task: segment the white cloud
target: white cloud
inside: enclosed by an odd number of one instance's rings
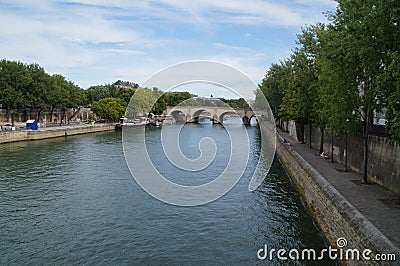
[[[287,56],[286,52],[293,48],[294,43],[288,43],[286,47],[267,47],[274,44],[264,43],[265,47],[248,42],[260,39],[256,32],[263,28],[267,37],[271,30],[278,30],[283,27],[296,29],[321,17],[321,11],[325,11],[326,7],[333,7],[330,0],[290,0],[274,1],[252,0],[243,1],[239,0],[226,1],[206,0],[183,1],[179,0],[145,0],[141,1],[121,0],[102,0],[50,1],[11,0],[2,2],[0,9],[0,49],[2,57],[12,60],[19,60],[29,63],[34,62],[38,63],[51,73],[60,73],[84,87],[96,84],[110,83],[117,79],[131,80],[140,83],[162,68],[185,60],[208,59],[229,64],[244,72],[257,82],[261,80],[267,67],[274,62]],[[225,26],[231,24],[243,30],[235,36],[230,36],[228,41],[218,34],[225,31]],[[258,30],[253,32],[249,27],[254,27]]]
[[[222,43],[214,43],[213,46],[219,49],[235,51],[236,52],[249,52],[252,50],[248,47],[238,46],[230,45]]]
[[[93,11],[97,7],[119,8],[122,15],[126,11],[130,13],[134,13],[147,19],[156,18],[167,20],[179,21],[187,23],[235,23],[283,25],[288,26],[299,26],[310,23],[322,18],[321,12],[328,8],[332,8],[336,5],[330,0],[289,0],[279,1],[249,0],[245,1],[241,0],[220,1],[210,0],[194,0],[190,1],[174,0],[146,0],[138,1],[122,0],[116,1],[100,0],[77,0],[70,3],[89,5]],[[315,12],[316,8],[319,11]],[[108,12],[103,10],[101,12]]]
[[[115,54],[132,55],[144,55],[145,53],[145,52],[138,50],[119,49],[105,49],[102,51],[109,53]]]

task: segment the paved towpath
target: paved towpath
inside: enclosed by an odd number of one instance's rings
[[[332,185],[378,229],[396,246],[400,248],[400,206],[397,201],[400,196],[376,184],[372,185],[361,184],[362,175],[352,172],[344,172],[344,164],[338,163],[332,163],[328,160],[323,158],[318,155],[318,150],[309,148],[307,144],[301,144],[286,133],[280,132],[281,136],[290,142],[292,148],[301,156]]]

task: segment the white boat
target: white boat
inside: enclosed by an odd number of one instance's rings
[[[123,128],[124,127],[141,126],[149,124],[149,119],[146,117],[141,117],[133,119],[129,119],[125,117],[121,117],[123,118],[120,118],[120,124]]]

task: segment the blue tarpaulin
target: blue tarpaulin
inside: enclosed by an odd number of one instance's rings
[[[26,123],[26,129],[37,130],[38,130],[38,128],[37,121],[35,120],[27,120]]]

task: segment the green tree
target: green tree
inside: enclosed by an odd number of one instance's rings
[[[229,105],[230,107],[235,108],[249,108],[249,106],[245,99],[244,98],[234,99],[229,99],[221,98],[220,100],[225,103]],[[216,103],[221,103],[219,102],[218,102]],[[222,105],[221,106],[222,108]]]
[[[80,109],[80,107],[87,104],[87,96],[84,90],[70,81],[67,81],[63,76],[58,74],[53,74],[50,79],[50,88],[47,92],[47,105],[49,106],[51,114],[50,115],[50,122],[53,118],[53,114],[55,109],[60,108],[63,112],[62,117],[65,117],[66,112],[67,108]],[[71,119],[69,118],[64,118],[66,119]]]
[[[361,114],[359,111],[360,107],[359,89],[355,71],[357,62],[347,60],[346,54],[349,52],[350,47],[346,45],[344,33],[331,26],[325,31],[320,33],[320,40],[322,44],[321,54],[319,60],[319,64],[321,71],[319,78],[321,86],[319,91],[321,106],[319,111],[324,120],[329,128],[340,133],[351,133],[357,131],[357,124],[359,123]]]
[[[108,84],[104,84],[106,85],[97,85],[89,87],[85,92],[86,92],[86,96],[88,103],[92,103],[100,100],[106,98],[119,98],[121,99],[128,105],[131,98],[135,92],[137,88],[132,88],[118,87],[114,85]]]
[[[386,71],[387,75],[378,77],[379,86],[384,86],[389,88],[387,95],[386,102],[386,119],[388,120],[387,127],[390,133],[391,138],[396,142],[400,143],[400,53],[394,52],[391,56],[393,57],[393,61],[389,64]]]
[[[48,92],[47,98],[50,110],[50,121],[54,120],[53,119],[53,114],[55,109],[59,108],[63,110],[67,108],[69,100],[70,95],[67,87],[68,83],[63,76],[58,74],[55,74],[51,76],[51,87]]]
[[[188,92],[169,92],[165,93],[160,90],[156,88],[153,88],[153,90],[154,96],[158,98],[157,102],[155,104],[152,109],[152,113],[156,114],[160,114],[165,110],[167,106],[176,106],[183,103],[185,101],[192,98],[192,95]]]
[[[384,95],[383,104],[386,109],[386,113],[385,117],[388,121],[387,126],[392,140],[400,143],[400,68],[400,48],[399,44],[400,38],[400,1],[389,0],[391,1],[375,1],[375,13],[374,18],[377,25],[377,34],[375,39],[381,49],[380,54],[382,58],[382,62],[380,68],[380,72],[376,78],[377,86],[379,90],[383,91]]]
[[[70,80],[67,84],[67,88],[69,93],[69,100],[67,104],[67,107],[72,108],[76,108],[83,105],[87,103],[87,99],[85,91],[81,88],[72,82]]]
[[[124,101],[126,105],[128,105],[130,101],[136,90],[136,88],[118,88],[115,97],[118,98],[119,98]]]
[[[180,104],[186,100],[192,98],[192,95],[188,92],[169,92],[164,94],[163,95],[164,101],[166,102],[167,106],[176,106]]]
[[[66,81],[64,77],[60,75],[55,75],[51,76],[41,67],[37,64],[33,64],[27,65],[20,62],[10,61],[3,59],[0,63],[0,102],[6,109],[7,117],[11,116],[12,121],[12,113],[19,112],[24,112],[26,120],[28,112],[36,111],[37,120],[43,110],[51,110],[51,117],[55,108],[60,108],[65,111],[68,108],[75,108],[87,102],[85,94],[83,90],[69,81]]]
[[[287,85],[280,107],[280,115],[286,120],[294,120],[300,124],[302,133],[301,138],[302,143],[304,143],[304,133],[305,125],[313,123],[316,116],[315,106],[317,101],[318,93],[317,95],[318,85],[318,77],[316,73],[314,64],[310,58],[307,55],[303,49],[296,49],[293,53],[291,58],[292,64],[292,70],[289,82]]]
[[[37,112],[37,119],[39,119],[41,111],[49,108],[47,96],[49,88],[50,82],[50,77],[44,70],[44,69],[37,64],[32,64],[27,66],[27,70],[30,77],[30,83],[25,89],[24,93],[26,102],[25,109],[36,110]]]
[[[381,110],[385,102],[391,99],[390,95],[396,95],[396,86],[395,82],[385,82],[391,79],[386,79],[389,67],[395,59],[396,50],[399,48],[394,43],[398,42],[399,32],[398,20],[399,2],[391,0],[387,1],[370,0],[372,1],[356,0],[350,1],[342,0],[338,0],[338,6],[336,12],[330,15],[331,26],[334,30],[329,33],[333,34],[333,51],[339,58],[334,59],[327,63],[332,65],[334,70],[339,72],[334,77],[340,77],[344,83],[350,84],[359,90],[355,97],[352,89],[347,93],[356,98],[349,102],[358,104],[358,108],[349,108],[354,109],[358,112],[363,123],[364,149],[364,166],[363,181],[367,183],[368,157],[368,138],[369,134],[368,129],[372,119],[372,112]],[[346,97],[345,90],[338,90],[339,96]],[[333,76],[331,83],[335,82]],[[396,109],[396,103],[392,105]],[[388,83],[393,86],[387,87]],[[393,39],[394,35],[398,39]],[[396,124],[390,122],[389,125]],[[343,66],[338,65],[342,62]]]
[[[120,117],[124,115],[126,109],[125,102],[122,100],[118,98],[105,98],[93,103],[91,109],[96,115],[102,118],[106,119],[110,121],[117,121]]]
[[[292,72],[292,62],[289,60],[285,60],[280,62],[280,64],[272,64],[258,88],[261,90],[268,102],[274,115],[275,119],[281,120],[281,118],[279,110],[284,96],[285,90],[289,85]],[[256,94],[256,104],[258,99]]]
[[[153,107],[157,100],[157,98],[153,90],[146,88],[138,88],[135,92],[135,93],[130,102],[127,108],[127,113],[128,117],[134,117],[140,115],[145,115],[146,113],[150,113]]]
[[[158,99],[153,106],[150,112],[154,114],[158,115],[162,114],[167,107],[167,104],[165,98],[166,98],[164,92],[154,87],[152,91],[153,91],[154,96]]]
[[[28,98],[26,94],[28,90],[31,79],[26,65],[21,62],[10,61],[5,59],[0,62],[0,102],[6,110],[6,115],[9,119],[11,115],[11,120],[13,123],[13,118],[12,114],[18,110],[23,110],[27,108],[28,102]]]
[[[105,84],[107,85],[97,85],[89,87],[86,91],[87,97],[88,102],[91,103],[98,101],[105,98],[115,98],[117,93],[117,87],[114,86],[110,84]]]

